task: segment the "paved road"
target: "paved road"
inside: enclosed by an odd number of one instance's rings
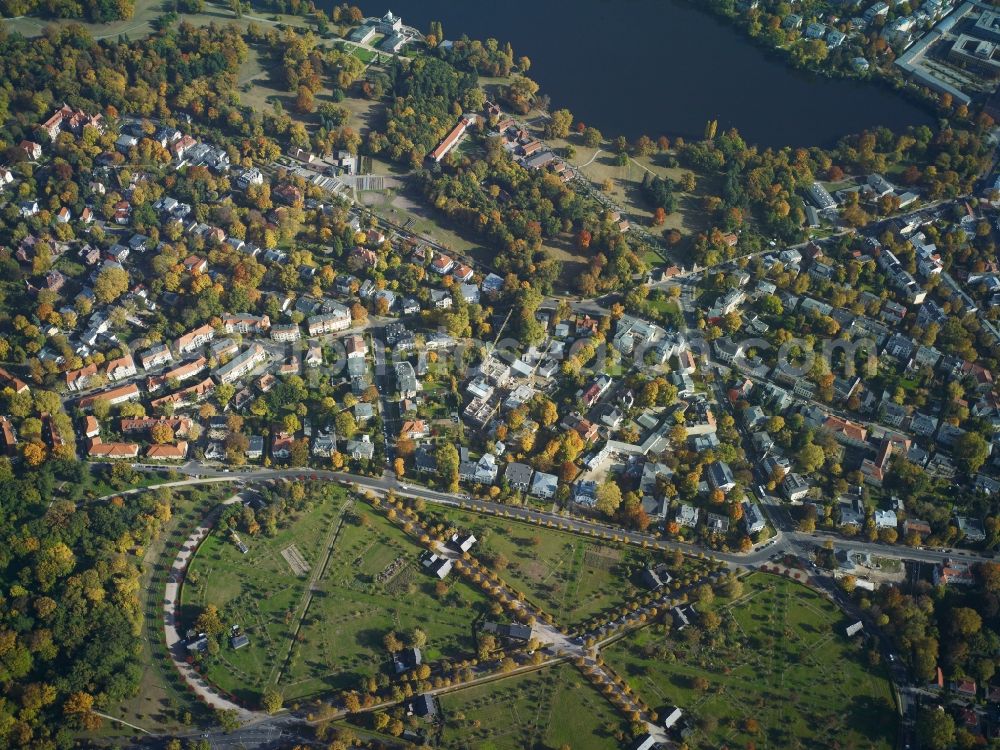
[[[703,553],[727,564],[732,568],[756,566],[779,554],[804,554],[816,546],[829,542],[837,549],[854,550],[886,557],[932,563],[957,558],[972,561],[992,560],[989,556],[971,550],[915,548],[847,538],[834,533],[819,530],[814,533],[801,532],[790,525],[790,520],[771,519],[780,535],[747,553],[713,551],[691,544],[662,539],[656,535],[630,531],[596,521],[526,507],[500,504],[460,494],[456,495],[398,481],[389,471],[379,477],[360,476],[348,473],[305,468],[293,469],[255,469],[240,472],[230,471],[191,460],[182,466],[174,467],[175,471],[209,480],[224,478],[247,482],[281,478],[314,478],[353,484],[362,489],[378,492],[391,491],[401,496],[420,498],[429,502],[514,518],[531,522],[539,521],[582,533],[616,535],[625,543],[681,551],[691,554]],[[136,464],[136,468],[162,468]]]

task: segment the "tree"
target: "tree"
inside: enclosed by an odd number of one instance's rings
[[[560,109],[551,113],[548,128],[549,133],[551,138],[565,138],[569,133],[572,125],[573,117],[570,111],[566,109]]]
[[[825,455],[821,447],[811,442],[802,446],[796,457],[801,471],[806,474],[815,472],[822,466],[825,460]]]
[[[955,440],[953,448],[953,455],[960,468],[966,473],[976,473],[982,466],[989,454],[989,445],[979,432],[968,431]]]
[[[219,725],[228,733],[240,728],[241,723],[237,709],[227,709],[225,710],[217,710],[216,715]]]
[[[162,422],[154,425],[150,431],[150,436],[153,442],[159,444],[167,444],[173,441],[175,436],[172,428],[169,423]]]
[[[735,575],[730,574],[723,586],[722,591],[727,598],[734,599],[739,598],[743,593],[743,585],[741,580]]]
[[[301,114],[309,114],[313,112],[315,108],[315,101],[313,91],[306,86],[302,85],[298,87],[295,103],[295,110]]]
[[[304,437],[293,441],[290,450],[289,464],[292,466],[304,466],[308,464],[309,456],[309,439]]]
[[[267,687],[264,692],[261,705],[270,714],[276,713],[283,707],[283,696],[274,687]]]
[[[409,640],[412,647],[419,648],[423,648],[427,642],[427,635],[421,628],[414,628],[410,635]]]
[[[588,127],[583,131],[582,138],[584,145],[590,148],[596,148],[603,142],[603,134],[596,128],[592,127]]]
[[[611,516],[616,513],[622,501],[622,494],[620,488],[614,481],[608,480],[601,484],[597,491],[596,504],[596,508],[607,516]]]
[[[106,266],[99,273],[94,285],[94,292],[98,301],[106,304],[111,303],[127,291],[129,282],[128,274],[123,268],[116,266]]]
[[[540,400],[537,412],[538,421],[544,426],[548,427],[554,424],[558,419],[559,415],[557,406],[550,399],[544,398]]]
[[[214,394],[221,406],[225,407],[235,394],[235,386],[229,383],[223,383],[215,387]]]
[[[66,700],[63,709],[67,715],[88,713],[93,710],[94,698],[91,694],[82,691],[78,691],[69,695]]]
[[[960,638],[964,638],[979,632],[982,625],[982,618],[976,610],[968,607],[956,607],[951,611],[950,622],[950,626],[953,633]]]
[[[400,651],[404,648],[404,645],[393,630],[384,636],[383,640],[383,644],[387,651],[394,654]]]
[[[40,466],[46,460],[47,454],[46,445],[36,440],[25,444],[22,453],[24,459],[27,464],[32,467]]]
[[[920,739],[921,746],[934,750],[947,750],[953,745],[955,738],[955,724],[953,718],[941,708],[926,706],[921,709],[917,722],[917,735]]]
[[[337,434],[344,439],[349,440],[353,438],[357,431],[357,424],[353,414],[349,411],[341,411],[335,419],[335,426]]]
[[[707,584],[702,584],[695,589],[693,593],[699,604],[703,607],[710,605],[715,600],[715,595],[711,586]]]
[[[435,453],[438,473],[446,483],[446,485],[451,492],[457,491],[458,487],[459,473],[459,457],[458,452],[454,444],[450,443],[441,443]]]
[[[223,632],[224,626],[217,607],[213,604],[207,604],[197,619],[195,625],[196,630],[202,632],[211,637]]]
[[[351,692],[345,698],[345,707],[348,712],[353,713],[358,713],[361,709],[361,702],[357,693]]]

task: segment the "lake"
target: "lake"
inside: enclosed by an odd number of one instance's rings
[[[405,23],[426,32],[430,21],[441,20],[445,37],[454,40],[465,34],[474,39],[495,38],[513,45],[515,56],[526,55],[533,61],[529,74],[551,98],[552,108],[570,108],[576,119],[599,128],[606,137],[649,135],[701,137],[707,120],[718,119],[720,131],[735,125],[747,141],[764,146],[831,145],[841,136],[881,125],[900,131],[908,125],[934,124],[931,114],[881,85],[812,76],[792,69],[745,38],[739,30],[681,0],[508,0],[500,4],[481,0],[386,0]],[[385,5],[362,1],[361,8],[368,15],[383,15]]]

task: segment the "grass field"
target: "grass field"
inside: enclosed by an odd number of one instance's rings
[[[449,580],[446,592],[439,598],[434,579],[426,575],[417,563],[421,548],[405,533],[369,507],[352,501],[339,488],[331,497],[280,530],[274,538],[241,536],[251,549],[243,556],[224,534],[214,533],[204,542],[190,568],[183,599],[184,617],[190,622],[205,604],[214,603],[222,609],[226,624],[239,624],[250,637],[251,645],[235,651],[224,645],[217,657],[210,659],[206,677],[222,689],[254,702],[266,686],[276,684],[288,701],[356,685],[362,677],[375,675],[389,666],[382,639],[390,630],[405,635],[418,626],[428,634],[424,658],[430,662],[446,657],[465,658],[475,654],[472,623],[485,601],[479,593],[455,578]],[[297,576],[283,554],[293,544],[310,570]],[[391,576],[380,575],[394,564]]]
[[[250,638],[250,645],[237,651],[224,647],[216,658],[210,660],[206,677],[221,688],[253,702],[262,689],[275,680],[288,649],[297,610],[307,585],[307,576],[296,576],[280,552],[293,544],[310,565],[317,566],[324,538],[339,518],[347,500],[343,492],[339,492],[282,528],[274,538],[241,536],[250,548],[246,555],[242,555],[226,534],[214,531],[204,541],[190,566],[183,590],[182,613],[185,622],[192,622],[205,604],[215,604],[223,611],[226,625],[239,624]]]
[[[571,627],[579,625],[595,615],[623,604],[644,591],[635,586],[630,575],[645,553],[636,548],[605,541],[592,540],[572,533],[496,517],[434,508],[425,514],[431,518],[442,518],[462,529],[472,531],[480,541],[472,553],[487,562],[491,556],[502,555],[507,561],[507,566],[497,574],[516,589],[522,590],[531,601],[553,615],[557,623]]]
[[[441,597],[436,592],[437,579],[426,574],[418,563],[420,548],[398,528],[367,506],[357,505],[357,512],[340,530],[326,573],[317,584],[317,590],[281,687],[287,697],[310,695],[326,690],[357,686],[359,679],[389,669],[388,655],[383,646],[383,637],[392,630],[403,636],[419,626],[427,635],[427,645],[422,649],[425,661],[432,662],[445,658],[467,658],[474,655],[473,620],[485,606],[485,597],[453,575],[446,581],[448,589]]]
[[[869,667],[860,639],[848,640],[844,634],[845,618],[836,607],[817,593],[791,580],[755,573],[744,581],[744,595],[730,603],[720,599],[711,607],[721,616],[722,624],[714,634],[697,628],[666,636],[659,628],[648,628],[626,638],[604,651],[606,662],[626,678],[637,694],[663,715],[668,706],[678,706],[695,719],[697,730],[688,741],[690,748],[745,747],[752,741],[757,748],[848,747],[887,750],[895,745],[895,713],[890,685],[884,674]],[[707,680],[708,688],[698,691],[693,683],[698,677]]]
[[[625,746],[613,736],[623,729],[622,720],[613,707],[570,665],[562,665],[535,673],[445,695],[440,700],[444,723],[439,747],[449,750],[521,750],[525,748],[557,748],[567,744],[575,750],[602,750]]]

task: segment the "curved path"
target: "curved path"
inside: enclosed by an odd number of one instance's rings
[[[597,149],[591,158],[585,164],[581,164],[574,168],[578,170],[586,167],[591,165],[598,157],[602,152],[601,148],[597,148]]]
[[[212,529],[215,519],[226,506],[240,502],[242,498],[238,493],[214,508],[191,534],[181,547],[171,566],[163,603],[163,616],[166,646],[172,661],[182,677],[200,699],[215,710],[235,710],[243,724],[268,717],[267,713],[251,711],[235,703],[222,695],[207,682],[186,660],[186,653],[183,643],[183,637],[178,629],[177,616],[181,586],[189,563],[201,543]]]

